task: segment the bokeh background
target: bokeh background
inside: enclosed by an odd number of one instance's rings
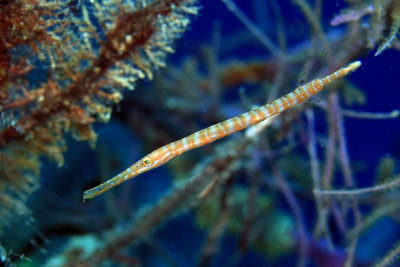
[[[400,238],[398,192],[400,149],[400,121],[395,110],[400,110],[400,41],[396,35],[388,49],[376,56],[376,52],[400,18],[398,1],[292,1],[266,0],[236,1],[237,8],[283,53],[278,56],[265,47],[221,0],[203,0],[194,4],[200,8],[185,31],[174,42],[174,52],[167,55],[164,67],[153,70],[153,79],[140,79],[134,84],[135,90],[122,92],[123,99],[112,107],[112,117],[107,123],[94,122],[97,142],[77,141],[67,133],[62,168],[46,157],[41,157],[39,188],[26,200],[31,213],[13,221],[2,234],[3,263],[25,266],[223,266],[368,266],[393,263]],[[240,114],[290,92],[300,85],[333,71],[354,60],[361,60],[362,66],[349,76],[328,86],[326,90],[305,103],[281,114],[271,125],[251,140],[241,132],[184,154],[83,204],[82,197],[83,192],[116,175],[153,150],[211,125]],[[374,10],[353,21],[334,26],[330,22],[344,12],[355,12],[370,4]],[[85,1],[70,1],[68,6],[78,19],[83,17],[83,5],[91,15],[93,4]],[[311,25],[301,3],[311,7],[324,35],[323,40]],[[374,23],[378,24],[375,9],[382,4],[381,36],[373,35]],[[354,190],[346,194],[318,194],[313,191],[319,188],[323,190]],[[312,162],[317,161],[321,185],[315,183]],[[360,194],[357,189],[373,187],[378,184],[384,188]],[[201,184],[191,185],[190,181],[209,175]],[[350,168],[353,185],[346,183],[346,172]],[[310,147],[315,148],[316,158],[311,160]],[[171,204],[171,196],[176,196],[182,199]],[[327,171],[329,158],[334,167]],[[167,212],[157,212],[163,205]],[[31,73],[28,79],[39,79]],[[349,157],[343,161],[343,153]]]

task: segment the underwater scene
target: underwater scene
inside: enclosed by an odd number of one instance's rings
[[[309,266],[313,267],[370,266],[400,266],[400,0],[6,0],[0,2],[0,266],[79,266]]]

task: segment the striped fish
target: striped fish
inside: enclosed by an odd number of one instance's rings
[[[270,117],[280,113],[298,104],[303,102],[323,89],[324,86],[332,81],[347,75],[358,68],[361,64],[361,61],[356,61],[321,79],[316,79],[304,85],[299,87],[292,92],[270,103],[254,109],[248,112],[216,124],[195,133],[179,140],[166,145],[157,149],[138,161],[120,174],[97,186],[84,192],[82,200],[91,199],[120,184],[143,173],[160,166],[164,164],[173,158],[180,155],[185,152],[212,142],[216,140],[254,125]]]

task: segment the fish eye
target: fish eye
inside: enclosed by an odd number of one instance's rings
[[[142,162],[143,162],[144,166],[151,166],[153,162],[152,161],[149,157],[145,157]]]

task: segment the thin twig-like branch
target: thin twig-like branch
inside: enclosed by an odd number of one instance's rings
[[[233,1],[234,0],[221,0],[227,7],[243,24],[261,43],[262,44],[271,52],[274,56],[279,58],[282,54],[280,50],[254,23],[239,9]]]

